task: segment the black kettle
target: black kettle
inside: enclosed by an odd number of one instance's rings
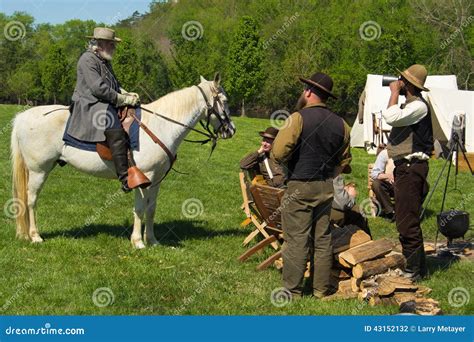
[[[439,231],[450,241],[454,239],[463,237],[469,229],[469,213],[459,210],[451,209],[449,210],[440,212],[437,216],[437,223]]]

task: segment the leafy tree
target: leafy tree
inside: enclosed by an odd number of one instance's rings
[[[12,94],[16,97],[18,105],[22,104],[22,100],[26,104],[32,91],[32,86],[31,86],[34,82],[34,78],[32,74],[23,68],[19,68],[10,75],[7,81],[7,85]]]
[[[261,89],[264,77],[263,62],[264,58],[263,49],[259,35],[256,20],[249,16],[243,16],[235,32],[232,37],[228,55],[228,67],[226,71],[226,80],[225,82],[226,88],[232,100],[230,105],[235,105],[240,101],[242,104],[242,110],[244,111],[243,104],[251,102],[255,103],[254,98]]]
[[[65,99],[65,95],[68,91],[67,87],[69,84],[68,80],[69,78],[69,65],[62,47],[57,44],[53,44],[50,48],[41,64],[41,81],[47,98],[53,98],[53,101],[56,105],[58,97],[61,97],[61,101]]]
[[[134,47],[132,42],[132,38],[128,35],[121,34],[122,42],[118,43],[117,46],[116,54],[113,61],[114,71],[122,87],[128,91],[133,91],[130,89],[133,89],[137,83],[138,79],[138,74],[140,70],[140,65],[138,59],[138,55],[137,51]]]

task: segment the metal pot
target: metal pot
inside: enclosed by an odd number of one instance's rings
[[[469,229],[469,213],[462,211],[452,209],[448,211],[444,211],[437,215],[437,222],[439,231],[446,237],[450,240],[463,237]]]

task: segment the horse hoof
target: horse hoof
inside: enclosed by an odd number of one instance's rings
[[[148,240],[147,238],[147,245],[152,247],[155,246],[159,245],[159,244],[158,240],[154,239],[153,239]]]
[[[139,241],[137,242],[133,242],[133,246],[137,249],[144,249],[145,247],[145,243],[144,245],[143,241]]]
[[[34,243],[42,243],[44,240],[40,237],[42,236],[37,235],[36,236],[32,236],[31,238],[31,242]]]

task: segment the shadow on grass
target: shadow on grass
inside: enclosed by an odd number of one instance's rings
[[[428,270],[428,274],[432,275],[436,272],[441,271],[445,271],[449,268],[455,263],[459,262],[460,260],[461,259],[457,256],[453,255],[434,255],[430,256],[426,256],[426,260]]]
[[[238,235],[247,235],[248,231],[241,229],[212,230],[206,227],[207,221],[192,220],[173,220],[154,225],[154,229],[155,235],[160,244],[164,245],[177,247],[181,246],[181,242],[186,240],[201,239],[210,239],[216,237]],[[94,224],[88,226],[76,227],[66,230],[43,233],[42,237],[46,239],[52,239],[58,237],[62,237],[78,239],[94,237],[100,234],[106,234],[115,237],[130,239],[134,225],[128,222],[122,226],[118,225]]]

